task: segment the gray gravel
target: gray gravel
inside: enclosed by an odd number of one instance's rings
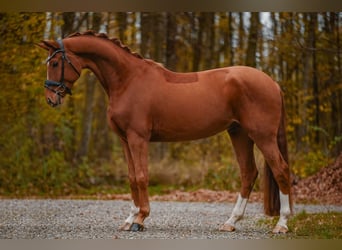
[[[128,239],[215,239],[265,239],[271,237],[270,228],[258,224],[258,220],[268,218],[263,213],[262,203],[250,203],[247,207],[245,217],[237,226],[237,230],[233,233],[219,232],[218,227],[227,220],[235,204],[229,203],[171,202],[151,202],[151,216],[145,220],[146,231],[136,233],[119,231],[118,228],[128,215],[130,208],[131,202],[125,201],[59,200],[0,200],[0,239]],[[301,205],[297,204],[294,209],[296,213],[304,210],[308,213],[319,212],[337,211],[342,212],[342,206]]]

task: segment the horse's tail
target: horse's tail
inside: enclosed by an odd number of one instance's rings
[[[279,187],[274,177],[270,167],[265,160],[264,177],[264,208],[265,214],[272,216],[279,215],[280,211],[280,202]],[[286,136],[286,118],[284,101],[283,94],[281,93],[281,97],[282,104],[281,113],[281,118],[278,130],[277,139],[277,143],[281,154],[286,163],[289,164],[288,153],[287,141]],[[291,194],[289,192],[290,196],[290,205],[292,210]],[[288,171],[288,178],[290,178],[290,174]],[[288,170],[289,172],[289,167]]]

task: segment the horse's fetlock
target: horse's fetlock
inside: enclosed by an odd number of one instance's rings
[[[149,209],[143,210],[145,209],[141,209],[140,212],[144,218],[148,217],[150,213],[150,210]]]

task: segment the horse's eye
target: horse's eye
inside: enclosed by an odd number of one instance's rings
[[[55,60],[52,64],[53,67],[57,67],[58,66],[58,62],[56,61]]]

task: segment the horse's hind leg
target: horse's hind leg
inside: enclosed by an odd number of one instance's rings
[[[257,168],[256,167],[253,149],[254,143],[248,136],[244,129],[242,129],[238,124],[234,124],[228,131],[230,135],[232,143],[233,144],[237,160],[239,164],[240,169],[241,185],[241,189],[237,201],[235,205],[232,213],[229,219],[220,227],[220,231],[234,231],[236,222],[240,220],[243,217],[244,213],[250,193],[252,190],[253,186],[258,174]]]
[[[264,186],[264,189],[270,189],[269,193],[279,192],[280,209],[275,207],[276,199],[277,198],[273,198],[272,202],[273,202],[271,210],[269,215],[275,215],[280,213],[280,217],[276,226],[273,230],[273,233],[286,233],[288,230],[287,221],[291,213],[290,190],[290,183],[289,168],[280,151],[277,142],[276,135],[272,138],[264,136],[265,137],[256,137],[255,142],[258,147],[263,154],[266,162],[266,167],[270,167],[273,176],[270,178],[274,178],[276,182],[278,187],[276,189],[273,185],[271,186]]]

